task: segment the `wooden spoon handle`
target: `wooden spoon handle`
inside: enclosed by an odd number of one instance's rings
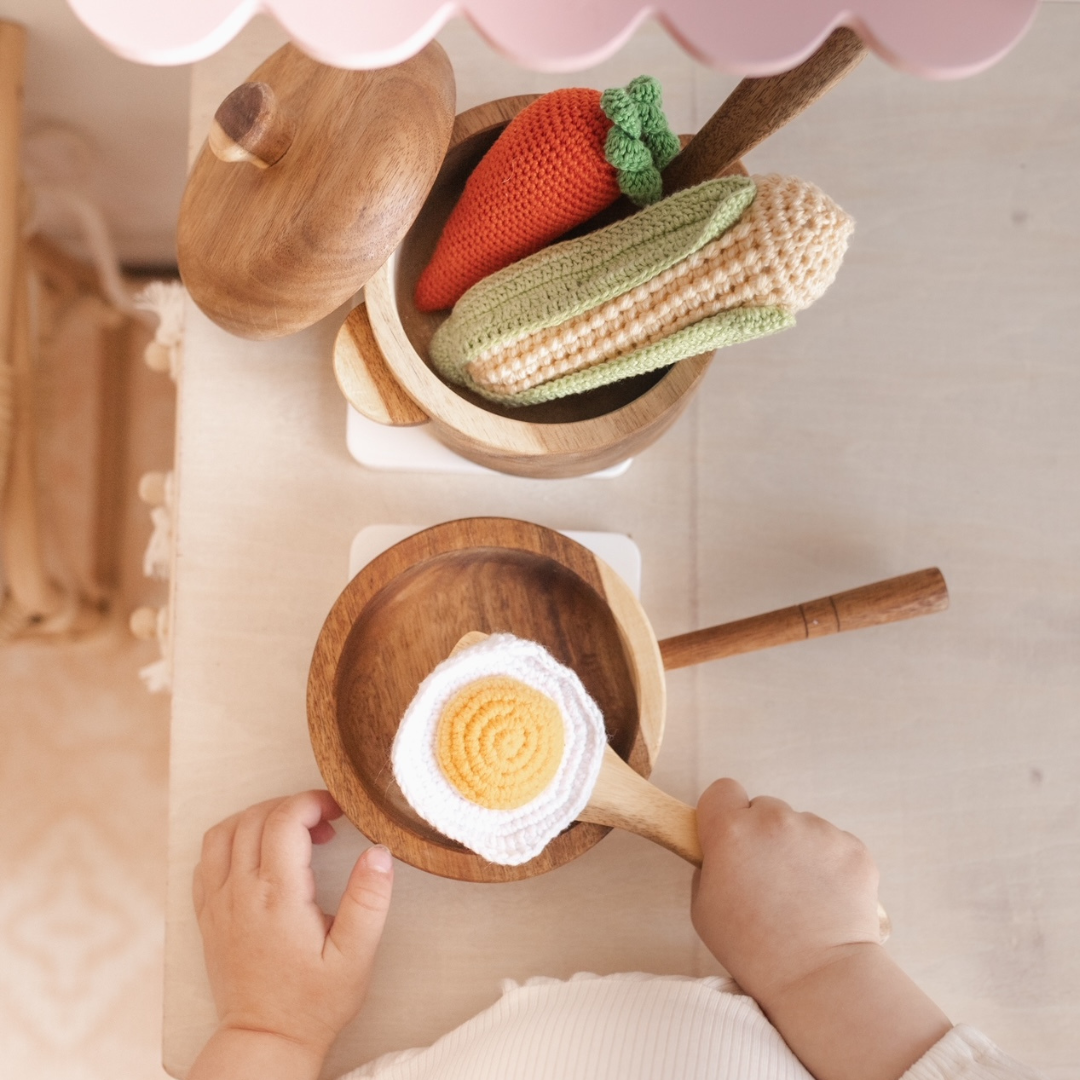
[[[842,27],[833,31],[819,49],[803,63],[789,71],[775,76],[743,79],[706,124],[665,169],[663,177],[665,195],[719,176],[732,164],[822,96],[862,60],[867,48],[854,31]]]
[[[662,791],[639,774],[616,754],[610,745],[605,747],[603,764],[588,804],[578,820],[621,828],[652,840],[696,866],[701,867],[702,852],[698,836],[696,810]]]
[[[888,623],[942,611],[948,607],[948,591],[940,570],[932,568],[878,582],[802,604],[753,617],[664,639],[658,642],[664,668],[670,670],[725,657],[845,631]]]

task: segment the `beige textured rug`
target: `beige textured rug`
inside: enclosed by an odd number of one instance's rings
[[[135,605],[164,603],[165,584],[142,579],[141,556],[150,532],[149,517],[136,495],[138,476],[147,470],[171,468],[174,389],[168,378],[148,372],[139,359],[143,340],[134,342],[127,366],[129,441],[125,470],[120,601],[111,624],[94,639],[76,643],[18,642],[0,647],[0,1039],[3,1076],[32,1076],[39,1080],[142,1080],[161,1076],[160,1047],[169,699],[147,694],[136,672],[157,657],[156,645],[134,641],[126,627],[126,615]],[[55,505],[70,509],[86,503],[72,486],[81,480],[69,470],[50,477]],[[39,460],[51,459],[46,445]]]

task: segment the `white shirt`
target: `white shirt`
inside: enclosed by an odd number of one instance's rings
[[[632,973],[599,977],[585,972],[564,981],[539,976],[521,984],[505,981],[501,1000],[427,1047],[391,1053],[347,1074],[342,1080],[813,1080],[755,1003],[728,978],[714,977],[700,979]],[[1039,1080],[1039,1074],[1009,1058],[976,1030],[958,1025],[926,1053],[900,1080]]]

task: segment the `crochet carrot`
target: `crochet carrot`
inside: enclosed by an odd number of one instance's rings
[[[612,203],[623,192],[640,207],[658,200],[662,193],[660,172],[679,151],[679,140],[671,131],[661,108],[661,89],[656,79],[641,75],[625,87],[601,91],[579,88],[558,90],[540,97],[515,117],[476,167],[445,226],[433,256],[418,282],[415,298],[421,312],[449,308],[477,281],[543,248]]]

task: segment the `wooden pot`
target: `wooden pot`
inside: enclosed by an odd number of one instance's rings
[[[327,787],[352,822],[372,841],[385,844],[399,859],[438,875],[469,881],[514,881],[555,869],[586,851],[606,835],[607,827],[578,821],[550,842],[539,856],[519,866],[494,865],[433,829],[410,808],[393,780],[390,751],[400,718],[426,675],[449,655],[464,634],[506,632],[538,642],[577,673],[604,715],[610,746],[642,776],[649,776],[662,743],[665,721],[665,670],[729,655],[943,610],[949,598],[940,571],[926,570],[782,610],[657,642],[645,612],[624,581],[594,553],[558,532],[531,523],[501,518],[475,518],[447,522],[409,537],[377,557],[355,576],[332,607],[317,641],[309,674],[307,701],[309,730],[315,756]]]
[[[619,463],[653,443],[683,412],[712,358],[712,353],[690,358],[670,368],[541,405],[513,407],[490,402],[466,389],[444,382],[429,363],[429,342],[448,312],[420,313],[414,303],[415,284],[431,257],[443,227],[471,172],[510,120],[537,95],[501,99],[472,109],[457,116],[444,164],[419,215],[397,250],[368,280],[364,302],[349,315],[335,342],[335,369],[341,389],[354,408],[376,422],[410,425],[429,421],[440,440],[465,458],[504,472],[528,477],[555,478],[582,475]]]
[[[494,101],[460,114],[455,121],[446,158],[419,215],[393,255],[371,277],[365,289],[365,302],[352,311],[335,340],[335,370],[342,392],[358,412],[377,422],[402,426],[430,422],[437,436],[459,454],[483,465],[516,475],[546,478],[571,477],[602,469],[629,458],[654,442],[681,415],[711,361],[712,353],[683,360],[670,368],[541,405],[514,408],[491,403],[466,390],[442,382],[430,365],[427,346],[446,313],[422,314],[412,301],[416,283],[472,170],[511,119],[536,97],[529,95]],[[782,75],[742,81],[695,137],[683,137],[683,150],[663,172],[665,194],[732,172],[745,173],[740,157],[809,106],[858,64],[866,50],[853,32],[840,27],[809,60]],[[633,209],[624,199],[588,224],[603,225]]]

